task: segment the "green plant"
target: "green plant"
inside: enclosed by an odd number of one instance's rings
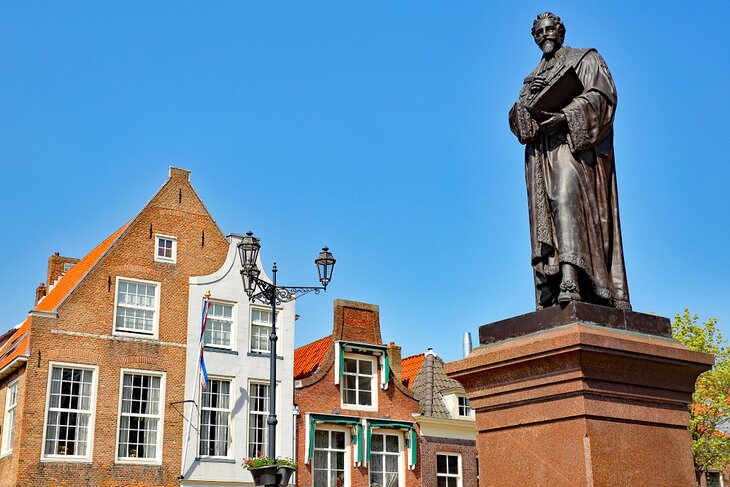
[[[289,467],[294,469],[298,469],[298,465],[292,458],[284,457],[280,457],[275,460],[278,467]]]
[[[266,456],[262,452],[258,452],[258,456],[243,459],[243,463],[242,467],[245,469],[251,470],[263,467],[272,466],[276,466],[278,461],[274,458]]]

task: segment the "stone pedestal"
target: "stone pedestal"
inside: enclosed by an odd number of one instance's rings
[[[663,318],[598,306],[576,303],[539,311],[479,328],[481,346],[464,359],[446,365],[447,374],[464,385],[476,414],[481,487],[534,485],[538,486],[641,487],[695,486],[687,410],[697,376],[712,366],[713,358],[709,355],[693,352],[669,337],[669,321]]]

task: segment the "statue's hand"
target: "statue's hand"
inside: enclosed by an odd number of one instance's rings
[[[539,124],[542,130],[546,133],[551,135],[560,132],[567,124],[567,120],[565,115],[561,112],[558,113],[542,112],[543,117],[549,117]]]
[[[530,85],[529,89],[532,94],[538,93],[539,92],[543,90],[547,84],[546,80],[543,78],[537,77],[535,78],[534,78]]]

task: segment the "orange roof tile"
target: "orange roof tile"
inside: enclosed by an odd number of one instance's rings
[[[42,311],[54,311],[78,284],[93,266],[106,251],[126,227],[125,224],[90,252],[63,275],[47,295],[36,305],[35,310]],[[0,345],[0,371],[16,358],[29,353],[30,316],[28,317],[5,342]]]
[[[90,252],[82,259],[67,271],[58,281],[48,294],[36,305],[35,309],[41,311],[54,311],[57,307],[86,275],[91,268],[106,251],[126,227],[128,225],[125,224]]]
[[[402,368],[401,378],[403,383],[406,387],[411,388],[425,358],[425,353],[414,355],[402,359],[401,370]]]
[[[0,348],[0,370],[20,355],[27,355],[28,351],[30,323],[30,318],[28,317],[15,331],[15,332]]]
[[[294,355],[294,379],[299,380],[309,376],[315,372],[323,363],[327,352],[332,342],[332,336],[330,335],[303,346],[296,349]]]

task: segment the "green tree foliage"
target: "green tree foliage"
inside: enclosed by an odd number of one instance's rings
[[[698,314],[692,314],[686,308],[683,313],[676,315],[672,325],[673,337],[695,351],[714,354],[715,364],[712,370],[703,373],[697,380],[692,404],[690,406],[690,429],[692,436],[695,467],[698,472],[723,471],[730,461],[730,436],[718,430],[717,426],[726,421],[730,421],[730,350],[727,345],[727,341],[717,329],[717,318],[710,318],[700,324]]]

